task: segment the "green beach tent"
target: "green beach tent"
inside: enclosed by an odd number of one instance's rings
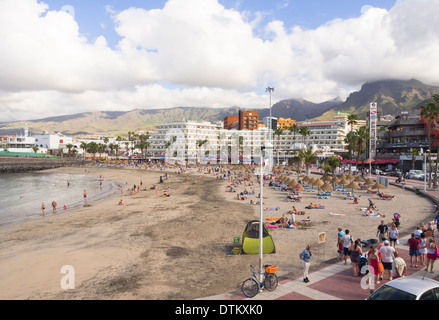
[[[242,247],[243,253],[250,254],[259,254],[259,220],[253,220],[248,222],[242,236]],[[273,240],[271,234],[265,224],[263,226],[263,253],[266,254],[271,253],[275,253],[275,245]]]

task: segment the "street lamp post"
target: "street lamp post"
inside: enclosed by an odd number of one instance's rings
[[[260,163],[260,203],[259,226],[259,281],[263,283],[263,278],[262,280],[263,274],[263,225],[263,192],[264,174],[263,170],[264,160],[264,150],[269,151],[272,147],[271,143],[267,143],[269,144],[265,144],[265,146],[261,146]]]
[[[271,98],[271,94],[274,90],[274,87],[267,87],[265,92],[269,92],[269,124],[268,129],[269,141],[270,147],[272,144],[272,111]],[[272,164],[272,160],[271,156],[272,154],[270,152],[270,167]]]

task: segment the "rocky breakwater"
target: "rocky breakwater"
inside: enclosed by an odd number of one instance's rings
[[[23,157],[22,157],[0,157],[0,173],[17,172],[23,172],[43,170],[48,169],[67,166],[77,166],[81,165],[81,161],[75,160],[54,159],[50,158]]]

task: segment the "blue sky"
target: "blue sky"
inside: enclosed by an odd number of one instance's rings
[[[263,19],[260,24],[273,20],[279,20],[283,21],[286,27],[300,26],[307,29],[317,28],[329,21],[336,19],[343,19],[354,18],[360,16],[363,7],[369,5],[381,8],[389,9],[394,5],[395,0],[301,0],[287,0],[271,1],[249,0],[220,0],[219,2],[226,8],[248,13],[251,17],[261,12]],[[66,6],[72,6],[74,9],[75,19],[79,25],[79,31],[88,37],[92,40],[101,35],[105,36],[109,44],[112,46],[116,45],[120,39],[114,29],[114,22],[107,8],[119,12],[131,7],[142,8],[147,10],[156,9],[162,9],[167,1],[163,0],[69,0],[44,0],[49,6],[50,10],[60,10]]]
[[[32,119],[91,111],[126,111],[138,108],[146,109],[191,106],[259,108],[268,106],[267,86],[274,87],[272,102],[294,98],[320,102],[338,98],[344,101],[350,93],[359,90],[364,83],[387,79],[417,79],[427,84],[439,86],[439,0],[288,0],[266,1],[242,0],[155,0],[151,1],[79,0],[0,0],[0,48],[0,62],[0,121]],[[75,10],[73,16],[63,11],[68,5]]]

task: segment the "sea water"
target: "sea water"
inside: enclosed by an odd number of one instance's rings
[[[0,227],[6,226],[42,217],[42,212],[41,207],[43,202],[45,205],[45,215],[53,215],[52,205],[52,201],[57,201],[57,207],[56,214],[62,214],[72,210],[84,206],[83,191],[87,190],[87,203],[92,204],[116,192],[118,189],[115,183],[98,178],[92,177],[85,175],[73,175],[61,173],[55,173],[39,172],[37,173],[14,173],[0,174]]]

